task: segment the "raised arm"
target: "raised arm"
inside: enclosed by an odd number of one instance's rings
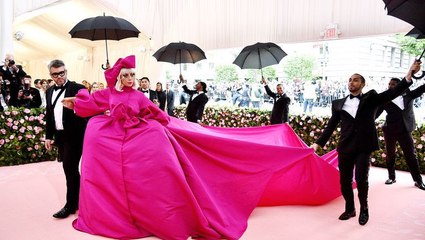
[[[403,93],[412,83],[412,75],[419,71],[420,69],[421,62],[416,60],[415,60],[413,64],[411,66],[405,78],[400,82],[397,85],[394,89],[389,89],[377,95],[377,100],[376,102],[380,105],[392,100]]]
[[[408,93],[409,96],[413,99],[420,97],[425,91],[425,84],[422,85],[413,90]]]

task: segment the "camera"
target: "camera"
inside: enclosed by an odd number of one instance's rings
[[[23,90],[23,95],[26,96],[30,96],[31,94],[30,90],[26,89]]]
[[[13,60],[9,60],[8,62],[8,66],[13,66],[15,63],[15,61]]]

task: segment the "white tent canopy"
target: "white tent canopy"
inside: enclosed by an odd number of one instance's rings
[[[136,38],[117,41],[108,41],[109,57],[112,64],[117,58],[136,53],[138,61],[137,70],[148,76],[157,76],[161,66],[151,55],[162,46],[171,42],[182,41],[193,43],[205,50],[240,47],[258,42],[290,43],[323,40],[327,35],[326,28],[332,25],[333,38],[348,38],[406,32],[412,28],[409,24],[387,15],[382,0],[323,0],[319,1],[303,0],[168,0],[123,0],[119,1],[109,0],[15,0],[11,6],[14,13],[10,22],[12,26],[7,26],[8,20],[5,14],[7,7],[2,9],[1,26],[1,42],[12,43],[7,46],[2,45],[1,54],[13,52],[17,61],[23,64],[26,70],[34,76],[47,77],[46,64],[53,58],[61,58],[66,62],[72,79],[96,81],[103,79],[103,71],[100,67],[106,60],[105,41],[92,41],[80,39],[72,39],[68,33],[73,26],[83,19],[104,14],[123,18],[134,24],[142,33]]]

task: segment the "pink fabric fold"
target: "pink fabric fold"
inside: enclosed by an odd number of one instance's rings
[[[288,125],[284,124],[264,127],[240,128],[225,128],[207,127],[170,117],[156,106],[140,92],[133,89],[125,89],[122,93],[111,88],[88,95],[88,91],[80,91],[75,102],[75,111],[80,116],[97,115],[90,119],[85,136],[82,164],[80,200],[78,218],[73,224],[76,229],[92,234],[121,239],[139,238],[154,235],[162,239],[186,239],[190,237],[201,237],[207,239],[239,239],[247,227],[247,221],[254,208],[259,205],[305,204],[312,205],[324,204],[340,195],[338,170],[330,164],[331,158],[324,160],[307,147]],[[110,115],[98,114],[106,110],[111,110]]]

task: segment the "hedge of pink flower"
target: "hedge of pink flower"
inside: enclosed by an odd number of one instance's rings
[[[1,112],[0,113],[0,166],[6,166],[50,160],[55,160],[57,155],[57,150],[46,151],[44,147],[45,114],[43,109],[33,109],[17,108]]]

